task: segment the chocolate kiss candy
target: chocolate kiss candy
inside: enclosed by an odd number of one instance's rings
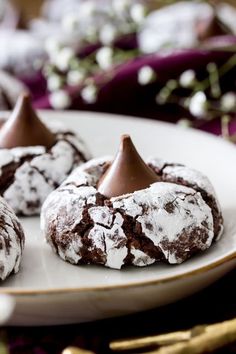
[[[6,148],[8,149],[16,147],[38,146],[40,145],[49,148],[55,143],[55,136],[47,128],[41,121],[37,116],[35,112],[32,107],[30,98],[28,94],[24,94],[19,97],[15,107],[11,115],[7,121],[3,125],[0,131],[0,148]]]
[[[144,162],[140,156],[135,148],[129,135],[122,135],[121,142],[119,150],[114,160],[108,169],[105,173],[101,178],[98,184],[98,191],[102,194],[108,198],[114,197],[126,194],[149,187],[153,183],[159,181],[158,177]]]
[[[197,29],[197,35],[199,40],[205,40],[211,37],[228,34],[232,33],[231,32],[229,28],[221,22],[217,15],[213,15],[209,20],[201,21],[197,24],[196,31]]]

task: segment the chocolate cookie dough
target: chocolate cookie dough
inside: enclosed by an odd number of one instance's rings
[[[223,222],[221,212],[212,186],[208,179],[199,172],[182,165],[172,164],[156,159],[151,159],[146,163],[141,159],[128,136],[124,136],[118,154],[112,163],[112,158],[106,157],[92,160],[77,168],[58,189],[51,193],[43,205],[41,217],[41,227],[47,240],[54,250],[63,259],[74,264],[101,264],[111,268],[119,269],[124,265],[146,266],[159,261],[164,261],[173,264],[181,263],[200,251],[204,251],[210,247],[214,239],[218,238],[222,234]]]
[[[0,197],[0,280],[4,280],[12,273],[17,273],[19,269],[20,263],[22,257],[22,253],[24,246],[25,238],[23,230],[16,216],[13,211],[3,198]]]
[[[7,201],[17,214],[30,215],[39,214],[43,202],[49,193],[59,186],[75,167],[86,161],[90,157],[87,149],[81,139],[73,132],[64,127],[52,122],[43,122],[38,118],[31,105],[29,96],[26,94],[20,97],[13,112],[10,117],[2,126],[0,130],[0,193]]]

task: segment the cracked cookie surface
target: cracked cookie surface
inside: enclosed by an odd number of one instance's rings
[[[160,177],[160,182],[153,183],[150,187],[128,194],[108,199],[97,191],[97,184],[113,159],[106,157],[98,159],[94,159],[78,167],[64,182],[59,188],[50,194],[43,205],[41,217],[41,227],[47,240],[54,250],[63,259],[74,264],[101,264],[111,268],[119,269],[124,265],[146,266],[159,261],[164,261],[172,264],[181,263],[199,251],[203,251],[210,247],[213,241],[221,234],[223,226],[221,211],[212,186],[208,179],[199,172],[182,165],[167,163],[158,159],[149,159],[148,164]]]
[[[17,214],[28,215],[40,214],[42,204],[50,192],[57,188],[71,172],[76,167],[87,160],[90,156],[83,142],[75,133],[56,123],[48,123],[44,122],[50,129],[54,133],[56,140],[55,144],[49,149],[43,146],[21,147],[9,149],[0,149],[0,192]]]
[[[6,202],[3,198],[0,197],[0,280],[4,280],[12,273],[17,273],[19,269],[23,249],[25,240],[24,233],[18,219],[10,206]]]

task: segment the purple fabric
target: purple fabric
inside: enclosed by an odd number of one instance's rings
[[[41,72],[37,72],[39,73],[35,73],[34,76],[30,77],[21,77],[19,78],[29,89],[30,90],[33,101],[34,102],[36,107],[37,107],[37,103],[38,99],[40,101],[42,98],[43,97],[47,95],[47,84],[45,79]]]
[[[176,104],[167,104],[163,106],[157,105],[155,98],[162,86],[170,79],[177,78],[184,71],[188,69],[193,69],[199,74],[204,71],[209,62],[213,62],[220,66],[224,64],[232,56],[232,52],[222,50],[193,49],[189,50],[180,50],[164,55],[159,54],[142,56],[130,61],[126,62],[113,70],[108,80],[103,73],[98,74],[93,78],[97,86],[100,88],[96,102],[93,104],[89,104],[83,101],[80,95],[81,86],[73,87],[68,87],[67,90],[72,99],[72,103],[71,108],[77,110],[87,110],[105,112],[144,117],[172,122],[176,122],[182,117],[186,117],[194,120],[188,111]],[[50,109],[51,107],[48,94],[46,90],[46,82],[42,75],[39,74],[33,78],[24,81],[28,86],[33,94],[35,107],[41,109]],[[146,65],[152,67],[156,73],[158,79],[152,84],[144,86],[138,84],[137,79],[139,69]],[[194,123],[196,127],[218,134],[220,133],[220,121],[216,119],[210,123],[200,120]],[[226,75],[224,87],[230,90],[235,90],[235,79],[236,67],[230,71],[230,75]],[[236,129],[235,123],[231,123],[231,130]],[[96,51],[96,48],[91,49]]]

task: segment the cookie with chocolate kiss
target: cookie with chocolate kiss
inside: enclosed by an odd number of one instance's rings
[[[129,135],[123,135],[121,138],[121,142],[119,150],[115,159],[101,178],[98,183],[98,191],[102,194],[109,198],[131,193],[141,189],[145,189],[153,183],[157,182],[159,179],[157,175],[146,165],[138,153]]]
[[[0,197],[0,283],[13,273],[18,273],[20,265],[22,259],[22,255],[25,241],[25,237],[24,232],[20,223],[18,219],[12,209],[2,197]]]
[[[22,94],[19,98],[17,102],[14,110],[9,118],[2,127],[0,131],[0,149],[9,149],[19,147],[40,146],[44,146],[49,150],[56,142],[56,138],[55,134],[48,129],[38,117],[31,104],[30,96],[27,94]]]
[[[85,145],[75,132],[69,130],[63,126],[58,126],[57,122],[47,122],[40,119],[32,106],[29,94],[22,94],[19,98],[13,111],[8,118],[0,128],[0,193],[7,201],[17,214],[28,215],[32,215],[39,214],[43,203],[49,193],[59,186],[75,167],[86,161],[90,155]]]
[[[125,135],[121,139],[121,145],[115,159],[104,157],[91,160],[77,168],[63,183],[60,187],[49,195],[42,207],[41,220],[41,227],[47,241],[55,252],[64,260],[74,264],[98,264],[115,269],[119,269],[125,265],[146,266],[161,261],[173,264],[180,264],[196,253],[208,249],[214,240],[221,235],[223,227],[223,221],[219,204],[210,181],[201,173],[182,165],[154,159],[144,162],[136,150],[129,136]]]

